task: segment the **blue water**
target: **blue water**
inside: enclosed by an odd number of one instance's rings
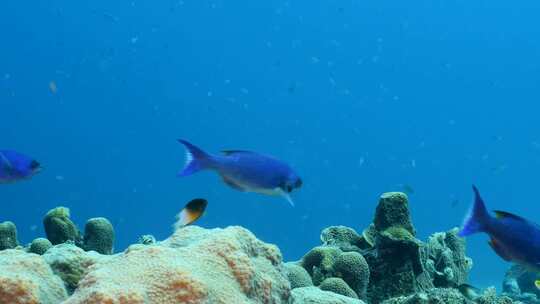
[[[97,1],[5,1],[0,8],[0,112],[1,148],[13,148],[37,158],[46,169],[30,181],[1,186],[0,221],[11,220],[17,224],[21,244],[44,235],[41,220],[48,209],[61,205],[71,208],[73,218],[81,228],[89,217],[104,216],[113,221],[117,234],[116,250],[121,250],[144,234],[153,234],[160,240],[170,235],[175,214],[194,196],[209,199],[207,214],[197,223],[207,228],[242,224],[263,240],[279,245],[286,260],[296,260],[319,242],[319,231],[328,225],[348,225],[360,231],[370,223],[380,193],[403,190],[405,184],[415,189],[409,196],[415,225],[421,238],[460,225],[472,197],[471,184],[477,183],[489,208],[507,210],[540,222],[540,201],[537,193],[540,177],[539,79],[540,75],[540,4],[536,1],[365,1]],[[248,149],[272,154],[290,163],[301,174],[305,186],[294,195],[295,209],[282,199],[238,192],[227,187],[211,171],[180,179],[174,176],[184,163],[184,148],[175,141],[182,136],[212,153],[224,148]],[[499,285],[508,264],[491,252],[485,234],[468,238],[468,254],[475,260],[470,283],[481,286]],[[55,82],[56,94],[48,85]]]

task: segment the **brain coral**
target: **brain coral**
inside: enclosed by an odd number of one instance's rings
[[[27,253],[21,250],[5,250],[0,253],[0,303],[19,304],[54,304],[59,303],[67,297],[67,294],[63,283],[59,277],[55,276],[50,268],[39,255]]]
[[[286,303],[290,293],[289,283],[283,270],[281,255],[277,247],[263,243],[247,230],[239,227],[207,230],[194,226],[190,226],[178,230],[168,239],[155,245],[134,245],[124,252],[91,266],[87,274],[79,283],[77,290],[64,304],[121,303],[125,304],[146,303],[184,303],[188,304],[203,303],[221,304]]]

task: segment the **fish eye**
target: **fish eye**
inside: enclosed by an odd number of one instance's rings
[[[292,192],[293,188],[291,185],[287,185],[286,187],[286,191],[289,193]]]
[[[35,170],[33,169],[38,169],[40,167],[40,163],[34,160],[32,160],[30,164],[30,169]]]

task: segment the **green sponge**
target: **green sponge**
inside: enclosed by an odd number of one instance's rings
[[[12,249],[18,246],[17,236],[17,232],[16,227],[14,223],[9,221],[5,221],[7,222],[0,223],[0,250],[8,249]]]
[[[93,218],[88,220],[85,226],[84,243],[83,248],[88,251],[92,250],[102,254],[113,254],[114,237],[115,239],[114,230],[112,224],[106,218],[100,217],[98,218]]]
[[[44,226],[47,237],[52,244],[55,245],[64,243],[68,241],[72,241],[76,244],[80,244],[80,235],[79,231],[77,227],[70,219],[70,212],[68,208],[64,207],[58,207],[49,211],[46,215],[43,221]]]

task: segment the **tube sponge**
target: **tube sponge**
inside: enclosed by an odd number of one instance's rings
[[[102,217],[97,218],[92,218],[88,220],[85,226],[84,243],[83,248],[88,251],[92,250],[97,252],[101,254],[113,254],[114,237],[115,239],[114,229],[110,221]]]
[[[18,246],[17,236],[17,232],[16,227],[14,223],[9,221],[5,221],[7,222],[0,223],[0,250],[8,249],[12,249]]]
[[[76,244],[80,244],[80,235],[79,231],[77,227],[70,219],[70,212],[68,208],[64,207],[56,207],[48,212],[45,217],[43,221],[44,226],[47,237],[52,244],[55,245],[64,243],[68,241],[72,241]]]

